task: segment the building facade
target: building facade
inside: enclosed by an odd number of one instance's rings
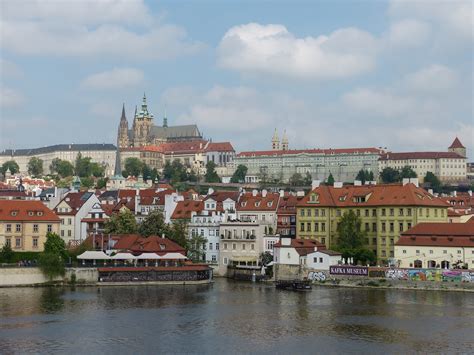
[[[46,207],[42,202],[38,201],[2,200],[0,203],[0,249],[5,245],[9,245],[14,251],[23,252],[40,252],[44,250],[44,244],[46,240],[46,234],[49,232],[59,234],[60,219],[55,215],[53,211]]]
[[[308,239],[315,239],[326,245],[328,249],[335,245],[338,236],[337,227],[343,215],[348,211],[352,210],[361,220],[363,229],[366,233],[365,246],[372,250],[375,254],[379,263],[388,264],[394,257],[394,246],[400,234],[421,222],[448,222],[448,206],[450,205],[417,186],[416,179],[410,183],[406,181],[402,184],[370,185],[355,186],[353,185],[317,186],[298,203],[297,210],[297,238]]]

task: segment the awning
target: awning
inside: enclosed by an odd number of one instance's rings
[[[85,251],[85,252],[77,256],[77,259],[92,260],[106,260],[111,259],[110,257],[103,252],[101,251]]]
[[[161,259],[163,258],[155,253],[143,253],[137,256],[136,255],[136,259],[144,259],[148,260],[153,259]]]
[[[182,260],[187,259],[187,257],[179,253],[167,253],[162,256],[161,255],[161,259],[174,260]]]
[[[138,258],[133,255],[134,254],[126,253],[117,253],[117,254],[111,257],[111,259],[118,260],[133,260]]]

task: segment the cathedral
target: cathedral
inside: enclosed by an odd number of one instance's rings
[[[202,140],[202,135],[196,125],[191,125],[169,126],[165,115],[162,126],[157,126],[153,124],[154,116],[148,110],[145,93],[144,94],[140,111],[135,110],[132,128],[130,130],[125,113],[124,105],[123,108],[118,130],[117,144],[119,148],[136,147],[151,145],[158,145],[167,142],[185,141]]]

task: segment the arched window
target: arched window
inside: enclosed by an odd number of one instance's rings
[[[422,261],[420,260],[415,260],[414,263],[414,267],[417,268],[422,268]]]
[[[445,260],[444,259],[441,263],[441,268],[444,269],[449,269],[450,265],[450,262]]]
[[[427,262],[427,267],[430,268],[436,268],[436,261],[432,260],[431,260]]]

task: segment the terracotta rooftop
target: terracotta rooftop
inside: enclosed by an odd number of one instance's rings
[[[229,142],[219,142],[213,143],[215,142],[211,142],[207,145],[206,150],[208,152],[216,151],[219,152],[233,152],[235,151],[231,143]]]
[[[336,188],[332,186],[321,185],[310,192],[298,203],[298,206],[316,207],[320,206],[329,207],[337,207],[402,206],[418,206],[449,207],[449,204],[432,195],[425,190],[410,183],[404,185],[398,184],[364,185],[360,186],[346,185],[340,188]]]
[[[203,209],[204,211],[204,202],[202,201],[184,200],[186,201],[179,201],[171,217],[171,219],[190,219],[193,212],[200,213]]]
[[[242,194],[237,205],[237,211],[276,211],[278,207],[279,193],[267,192],[265,197],[260,191],[254,196],[253,192],[247,192]]]
[[[466,159],[458,154],[454,152],[406,152],[396,153],[390,152],[382,155],[381,154],[380,161],[391,160],[398,160],[419,159]]]
[[[379,149],[375,148],[347,148],[345,149],[313,149],[291,150],[279,150],[257,151],[250,151],[242,152],[237,155],[239,157],[269,156],[278,156],[289,155],[308,154],[327,155],[346,154],[380,154],[383,152]]]
[[[75,215],[86,201],[95,193],[84,191],[86,192],[71,192],[64,196],[64,197],[58,204],[55,208],[55,213],[59,215]],[[60,203],[64,202],[71,208],[71,212],[59,212],[57,207]]]
[[[59,222],[60,220],[58,216],[51,210],[45,206],[42,202],[38,201],[9,200],[2,200],[0,203],[0,221],[44,221]]]
[[[291,239],[290,245],[282,245],[280,241],[274,244],[274,247],[279,248],[294,248],[300,256],[304,256],[315,251],[315,247],[318,250],[326,250],[326,246],[323,244],[315,240],[303,239]]]
[[[112,238],[119,238],[117,242],[113,248],[116,250],[124,250],[134,252],[154,252],[158,254],[158,255],[162,255],[166,253],[175,252],[185,255],[185,249],[176,243],[169,239],[156,236],[142,237],[138,235],[134,234],[129,234],[127,235],[113,235]]]
[[[441,246],[464,247],[474,247],[474,223],[420,223],[410,229],[402,233],[396,245],[403,246]]]
[[[450,148],[465,148],[462,144],[458,138],[459,137],[456,137],[453,142],[449,147]]]

